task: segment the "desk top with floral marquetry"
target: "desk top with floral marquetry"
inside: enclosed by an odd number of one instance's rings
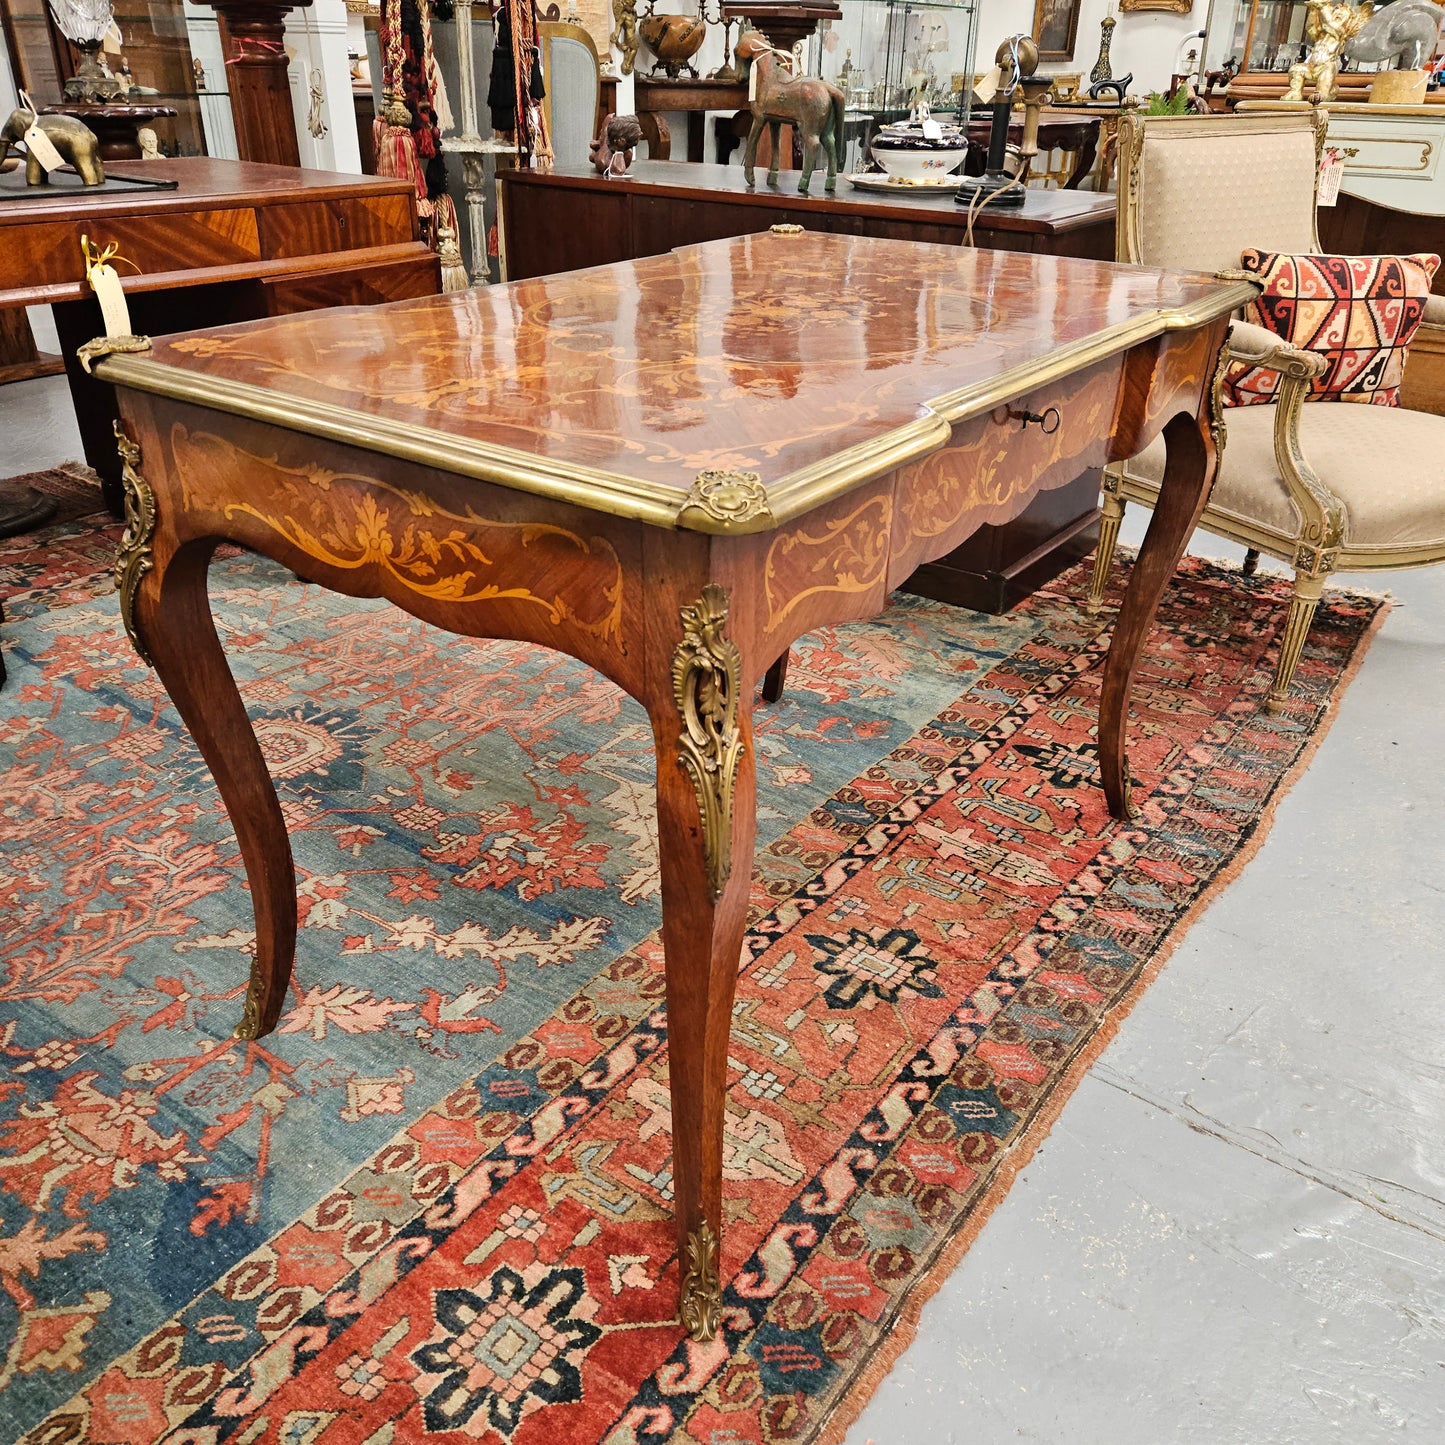
[[[1197,327],[1243,303],[1249,288],[1197,277],[1062,258],[808,233],[741,237],[636,261],[379,308],[327,310],[158,340],[147,357],[118,357],[105,364],[108,380],[256,418],[655,524],[705,531],[763,530],[946,443],[953,425],[1164,333]],[[706,472],[756,475],[766,501],[745,518],[716,516],[687,503],[696,477]]]

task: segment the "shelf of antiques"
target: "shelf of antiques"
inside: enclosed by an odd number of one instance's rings
[[[1320,86],[1311,61],[1323,61],[1332,67],[1323,99],[1368,102],[1381,73],[1401,64],[1399,52],[1386,53],[1361,30],[1373,18],[1369,4],[1352,5],[1346,0],[1211,0],[1206,27],[1204,67],[1213,88],[1224,82],[1228,104],[1290,97],[1308,99]],[[1402,48],[1415,33],[1429,36],[1428,48],[1423,55],[1408,54],[1404,68],[1425,70],[1439,49],[1438,12],[1417,0],[1387,0],[1386,6],[1374,6],[1375,34],[1399,37]],[[1445,104],[1445,87],[1427,88],[1422,80],[1419,99],[1426,104]],[[1397,94],[1395,80],[1383,82],[1391,99]]]
[[[688,160],[702,161],[708,114],[740,112],[748,103],[743,68],[733,54],[734,22],[750,24],[778,48],[795,50],[800,68],[835,83],[845,94],[850,131],[862,140],[879,125],[905,118],[922,101],[934,112],[966,124],[970,113],[979,9],[978,0],[825,0],[792,4],[755,0],[717,0],[700,0],[697,15],[664,15],[645,0],[618,0],[625,14],[613,39],[623,54],[623,74],[634,74],[635,104],[653,160],[672,157],[667,115],[688,116]],[[710,70],[700,63],[709,28],[723,27],[722,65]]]
[[[500,233],[506,279],[515,280],[658,255],[701,242],[768,231],[775,225],[798,225],[807,230],[960,246],[968,229],[967,209],[955,204],[952,193],[911,195],[862,191],[840,177],[835,194],[799,195],[790,176],[775,190],[762,181],[748,189],[739,166],[636,161],[623,179],[611,179],[589,168],[557,166],[553,171],[512,170],[500,174]],[[1092,472],[1036,500],[1022,516],[1001,527],[984,527],[955,552],[923,568],[907,584],[912,591],[991,613],[1004,612],[1094,548],[1097,531],[1098,476]],[[989,249],[1110,260],[1114,259],[1115,196],[1108,193],[1031,189],[1018,211],[983,209],[974,223],[974,242]]]
[[[104,6],[62,5],[54,13],[44,0],[2,0],[0,20],[15,82],[39,107],[63,106],[74,115],[76,105],[93,108],[110,149],[121,143],[133,156],[141,153],[140,127],[149,128],[161,153],[203,156],[208,150],[183,0],[150,0],[144,5],[121,0],[108,15]]]

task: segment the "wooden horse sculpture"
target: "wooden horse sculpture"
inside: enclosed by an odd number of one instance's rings
[[[778,178],[781,124],[786,121],[799,128],[804,140],[804,153],[798,191],[807,193],[820,150],[825,150],[828,161],[825,190],[832,193],[843,148],[845,98],[840,90],[820,78],[796,77],[791,74],[791,54],[775,49],[760,32],[745,29],[735,46],[735,56],[753,69],[749,91],[752,122],[745,149],[744,173],[747,186],[755,185],[755,165],[758,142],[765,122],[771,129],[771,154],[768,184],[776,187]]]

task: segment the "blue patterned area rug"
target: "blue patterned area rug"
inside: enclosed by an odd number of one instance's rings
[[[724,1327],[713,1346],[693,1345],[677,1325],[650,734],[641,709],[579,663],[524,645],[453,639],[385,605],[333,597],[245,554],[217,561],[211,591],[222,635],[281,793],[297,856],[302,924],[293,992],[277,1033],[255,1044],[233,1040],[254,935],[236,845],[207,772],[158,683],[128,647],[107,580],[118,528],[96,515],[0,544],[8,684],[0,699],[0,1057],[0,1440],[385,1445],[442,1435],[501,1443],[834,1440],[909,1336],[919,1303],[960,1253],[1194,912],[1257,842],[1275,799],[1301,767],[1383,611],[1380,601],[1333,593],[1312,631],[1294,698],[1280,719],[1259,714],[1285,604],[1282,586],[1191,563],[1171,591],[1139,687],[1133,751],[1142,819],[1112,826],[1097,788],[1092,729],[1111,613],[1085,616],[1077,573],[1000,619],[900,596],[878,622],[816,633],[798,645],[785,700],[759,714],[760,836],[752,922],[735,1019],[727,1144]]]

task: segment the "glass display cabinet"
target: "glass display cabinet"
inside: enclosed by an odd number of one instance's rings
[[[838,42],[825,56],[823,73],[843,90],[851,113],[868,112],[878,125],[905,118],[920,99],[936,114],[966,124],[972,105],[979,4],[972,0],[841,0],[842,18],[832,24]]]
[[[111,71],[131,82],[127,104],[171,106],[177,115],[146,122],[156,131],[162,150],[172,154],[199,155],[207,153],[197,72],[183,0],[117,0],[113,16],[120,38],[119,51],[108,41],[104,58]],[[40,106],[61,102],[64,82],[77,70],[79,57],[52,19],[45,0],[0,0],[0,17],[16,83]],[[218,93],[225,105],[226,74],[218,50],[211,65],[205,68],[205,79],[213,96]]]
[[[1205,49],[1205,69],[1218,72],[1228,65],[1239,74],[1287,74],[1289,67],[1306,56],[1305,28],[1308,12],[1305,0],[1214,0],[1210,11]]]

